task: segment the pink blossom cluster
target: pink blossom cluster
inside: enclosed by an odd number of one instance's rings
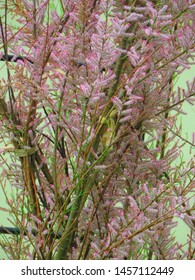
[[[16,1],[5,7],[5,14],[9,15],[9,10],[17,23],[17,28],[2,18],[0,43],[4,47],[1,56],[11,53],[24,58],[16,63],[4,62],[8,76],[1,81],[0,98],[5,100],[7,105],[7,114],[0,114],[1,143],[10,142],[16,147],[12,152],[1,154],[1,168],[2,187],[5,193],[9,181],[14,191],[14,202],[6,204],[12,213],[15,226],[28,231],[27,235],[21,235],[21,242],[17,243],[14,238],[7,244],[3,244],[4,248],[14,246],[19,249],[10,252],[12,258],[63,259],[195,259],[194,180],[194,165],[193,156],[189,163],[174,164],[181,152],[180,140],[194,148],[194,141],[185,142],[180,136],[181,130],[175,122],[182,111],[182,105],[185,101],[193,105],[194,81],[187,81],[187,89],[175,88],[174,84],[177,76],[194,63],[195,35],[194,14],[195,2],[187,0],[162,1],[128,0],[97,0],[51,1]],[[176,239],[174,233],[179,218],[188,225],[189,233],[185,246]],[[50,235],[54,232],[61,234],[60,240]],[[32,227],[38,234],[32,234]]]

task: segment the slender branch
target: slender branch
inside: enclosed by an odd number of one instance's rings
[[[8,234],[19,235],[21,234],[25,236],[29,235],[29,233],[30,233],[35,236],[37,236],[38,232],[34,229],[33,228],[30,232],[27,230],[21,231],[19,228],[9,227],[0,226],[0,234]],[[62,235],[62,233],[59,233],[51,232],[50,235],[51,238],[60,239]]]
[[[10,55],[8,54],[7,56],[3,54],[3,55],[0,59],[0,61],[16,62],[19,61],[27,61],[33,64],[33,61],[24,56],[20,56]]]

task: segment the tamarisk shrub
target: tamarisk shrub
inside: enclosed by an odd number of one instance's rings
[[[1,16],[0,26],[1,30],[1,69],[4,69],[4,76],[1,80],[0,98],[1,154],[1,186],[6,199],[6,210],[11,214],[9,220],[20,234],[16,236],[10,233],[0,240],[2,247],[10,259],[163,259],[194,259],[195,255],[194,162],[194,141],[185,139],[181,135],[181,130],[176,121],[179,115],[184,113],[181,107],[185,101],[192,105],[195,87],[194,81],[187,81],[187,86],[183,89],[174,87],[177,76],[194,63],[195,39],[195,26],[194,22],[195,2],[188,0],[160,1],[112,0],[30,1],[26,0],[16,1],[6,0],[0,7],[4,12]],[[180,244],[175,237],[178,220],[184,221],[189,229],[186,244]],[[189,162],[174,163],[180,154],[184,145],[189,145],[191,153]],[[12,189],[11,197],[8,191],[10,185]]]

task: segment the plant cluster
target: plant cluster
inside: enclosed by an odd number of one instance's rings
[[[6,74],[0,83],[0,137],[1,145],[0,164],[1,187],[6,198],[7,207],[17,234],[4,235],[1,244],[8,258],[16,259],[195,259],[195,233],[194,176],[195,172],[193,155],[195,143],[184,139],[181,135],[181,129],[177,124],[178,115],[183,113],[182,106],[185,101],[193,104],[195,81],[187,81],[186,89],[174,88],[177,76],[194,63],[195,39],[195,26],[194,22],[195,2],[188,0],[159,0],[155,1],[135,0],[68,0],[50,1],[6,0],[0,7],[4,12],[0,21],[1,69],[5,68]],[[180,244],[175,238],[174,232],[180,219],[186,223],[189,229],[187,244]],[[174,164],[181,152],[182,145],[190,145],[191,157],[189,162]],[[13,192],[11,198],[8,191],[10,185]]]

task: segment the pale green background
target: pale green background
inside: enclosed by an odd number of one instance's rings
[[[184,111],[187,112],[187,115],[183,115],[178,118],[178,122],[182,122],[182,136],[190,141],[192,141],[192,133],[195,132],[195,125],[194,127],[195,119],[195,106],[191,106],[186,101],[183,107]],[[185,88],[185,84],[187,80],[192,80],[194,77],[195,70],[195,66],[194,66],[189,70],[187,70],[181,74],[175,86],[175,88],[178,86]],[[180,242],[185,243],[189,229],[188,228],[183,222],[179,222],[179,226],[178,226],[177,230],[174,230],[177,238]],[[5,213],[0,210],[0,225],[6,226],[10,226],[10,222],[6,219],[10,218],[8,214]],[[193,155],[189,155],[189,146],[185,145],[182,150],[184,157],[185,160],[187,160]],[[0,190],[0,207],[6,207],[5,199],[1,189]],[[6,73],[5,68],[2,70],[3,63],[4,62],[0,63],[0,80],[2,77],[6,77]],[[5,258],[5,256],[0,247],[0,259]],[[193,152],[195,156],[195,148]],[[2,11],[0,11],[0,14],[2,14]]]

